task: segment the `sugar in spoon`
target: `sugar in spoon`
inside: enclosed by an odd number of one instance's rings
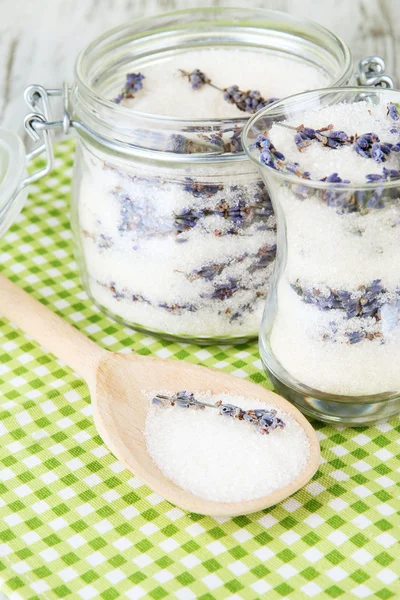
[[[165,360],[154,357],[113,353],[101,348],[30,295],[4,277],[0,275],[0,313],[66,363],[86,381],[90,391],[95,425],[104,442],[125,467],[156,492],[169,501],[187,511],[214,516],[234,516],[255,512],[276,504],[288,497],[307,483],[318,468],[320,457],[319,442],[315,431],[302,414],[286,400],[261,386],[219,371],[179,361]],[[258,400],[286,412],[300,424],[308,438],[310,449],[308,462],[299,476],[288,485],[266,496],[239,502],[217,502],[199,497],[179,487],[162,474],[148,453],[144,435],[146,415],[150,405],[149,400],[143,393],[158,390],[179,390],[186,389],[198,394],[210,391],[214,394],[228,394],[243,396]]]

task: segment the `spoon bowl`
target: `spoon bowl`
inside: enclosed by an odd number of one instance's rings
[[[255,512],[279,503],[305,485],[317,470],[320,460],[320,449],[317,434],[305,417],[290,403],[276,394],[258,385],[219,371],[178,361],[109,352],[102,349],[14,284],[0,275],[0,311],[14,323],[78,372],[86,381],[90,390],[95,425],[104,442],[118,459],[135,475],[157,493],[172,503],[187,511],[214,516],[236,516]],[[303,429],[308,439],[310,450],[308,461],[301,473],[288,485],[268,495],[240,502],[217,502],[197,496],[179,487],[163,475],[148,453],[144,433],[146,417],[150,404],[147,394],[156,390],[170,390],[174,392],[185,389],[196,394],[207,392],[248,397],[273,406],[291,415]]]

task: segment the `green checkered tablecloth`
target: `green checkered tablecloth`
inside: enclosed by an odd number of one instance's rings
[[[64,598],[113,600],[117,598],[161,600],[165,598],[190,599],[274,600],[286,597],[297,599],[400,598],[400,488],[400,421],[395,419],[373,427],[356,429],[317,425],[324,461],[311,483],[280,505],[253,515],[229,519],[187,514],[156,495],[122,466],[107,449],[94,428],[87,386],[73,372],[4,319],[0,321],[0,582],[11,599],[47,599]],[[72,142],[58,145],[54,174],[35,186],[21,217],[0,242],[0,271],[104,347],[114,351],[135,352],[212,366],[268,386],[262,371],[256,343],[239,346],[197,346],[158,340],[121,327],[95,309],[82,290],[72,252],[68,210],[72,162]]]

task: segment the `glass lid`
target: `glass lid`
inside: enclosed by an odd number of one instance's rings
[[[26,171],[26,156],[24,144],[19,136],[15,133],[11,131],[0,129],[0,236],[4,234],[19,213],[27,194],[22,189],[22,183],[25,177]]]

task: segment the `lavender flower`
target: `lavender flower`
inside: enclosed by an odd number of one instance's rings
[[[323,181],[324,181],[328,183],[342,183],[346,184],[351,182],[348,180],[342,180],[338,174],[339,173],[334,173],[320,180]]]
[[[229,263],[211,263],[193,271],[189,278],[191,282],[197,279],[202,278],[208,281],[212,281],[215,277],[221,274],[224,269]]]
[[[241,138],[242,128],[236,127],[233,131],[232,135],[230,138],[230,151],[233,153],[238,153],[243,151],[242,143],[241,142]]]
[[[396,121],[399,120],[399,116],[398,111],[396,104],[389,102],[387,106],[388,107],[387,111],[387,115],[390,116],[391,119]]]
[[[330,148],[335,149],[342,145],[353,142],[354,138],[353,136],[349,136],[343,131],[333,131],[333,125],[329,125],[323,128],[317,130],[301,125],[297,129],[294,139],[295,143],[300,151],[303,150],[315,140]]]
[[[278,98],[273,98],[267,99],[263,98],[258,90],[241,91],[237,85],[233,85],[224,90],[224,98],[228,103],[235,104],[239,110],[253,114],[268,105],[276,101]]]
[[[388,181],[400,178],[400,171],[399,171],[395,169],[387,169],[384,167],[382,171],[382,174],[368,174],[366,175],[367,181],[368,183],[372,183]]]
[[[185,180],[184,190],[192,194],[196,198],[203,198],[201,199],[209,198],[216,194],[223,189],[223,186],[218,184],[208,184],[196,182],[190,177],[186,177]]]
[[[158,393],[152,400],[152,404],[164,408],[170,406],[177,406],[183,408],[205,409],[206,407],[210,408],[217,409],[219,415],[229,418],[233,418],[256,426],[257,431],[262,434],[268,434],[273,430],[279,427],[281,429],[285,427],[284,421],[277,416],[277,411],[273,409],[251,409],[246,411],[237,406],[219,401],[214,404],[197,400],[194,394],[186,391],[182,391],[169,397]]]
[[[205,294],[201,294],[201,298],[206,298],[218,300],[225,300],[231,297],[240,289],[238,283],[236,279],[230,276],[227,281],[223,283],[215,284],[213,292]]]
[[[354,148],[356,152],[365,158],[372,158],[376,163],[385,162],[392,152],[396,152],[400,151],[400,143],[394,144],[388,142],[384,143],[380,143],[379,135],[370,132],[355,138]]]
[[[199,136],[206,140],[211,144],[220,148],[224,150],[225,148],[225,144],[223,138],[223,132],[224,131],[221,130],[210,133],[209,135],[203,134]]]
[[[346,333],[347,336],[350,344],[354,344],[360,342],[363,338],[363,336],[361,332],[357,331],[353,332],[350,332]]]
[[[257,253],[255,262],[249,267],[249,271],[252,275],[256,270],[265,268],[275,260],[277,247],[276,244],[267,244],[261,248]]]
[[[364,318],[369,317],[373,317],[378,318],[380,309],[386,302],[386,298],[387,292],[381,284],[381,280],[378,279],[373,281],[368,285],[359,286],[357,292],[350,292],[346,290],[338,290],[330,288],[327,291],[323,292],[317,288],[309,288],[301,286],[298,281],[294,284],[291,284],[292,289],[298,294],[305,303],[315,305],[318,309],[323,311],[334,310],[341,310],[345,312],[347,319],[358,317]]]
[[[143,81],[145,76],[140,73],[132,73],[126,75],[126,81],[124,86],[120,93],[114,100],[115,103],[119,104],[123,99],[134,98],[134,93],[138,91],[143,88]]]
[[[197,90],[202,88],[205,84],[211,84],[211,81],[204,73],[198,69],[195,69],[190,73],[180,69],[180,71],[183,75],[187,77],[190,83],[193,90]]]
[[[203,211],[192,208],[184,209],[178,214],[174,215],[174,226],[178,233],[182,233],[195,227],[198,221],[203,215]]]
[[[259,135],[256,140],[252,147],[257,147],[260,151],[259,161],[267,166],[274,169],[278,169],[279,166],[281,166],[281,162],[285,160],[285,156],[277,150],[269,138],[263,135]],[[275,161],[278,161],[278,165],[277,165]]]
[[[356,138],[354,145],[354,149],[357,153],[366,158],[370,158],[371,154],[370,155],[371,149],[373,144],[380,141],[379,137],[377,134],[370,132],[371,133],[366,133]]]
[[[197,90],[201,88],[205,85],[209,85],[214,88],[222,92],[225,100],[230,103],[236,105],[239,110],[253,114],[262,108],[276,101],[277,98],[264,99],[258,90],[241,91],[236,84],[227,88],[220,88],[213,84],[210,79],[203,72],[198,69],[194,70],[190,73],[184,70],[180,69],[182,75],[186,76],[191,84],[193,90]]]
[[[374,142],[370,150],[371,158],[377,162],[385,162],[390,154],[392,148],[392,144],[389,144]]]
[[[213,262],[200,267],[200,269],[194,269],[190,274],[185,276],[191,281],[194,281],[200,278],[208,281],[212,281],[223,273],[224,269],[228,267],[243,262],[247,257],[252,261],[248,271],[251,274],[260,269],[264,269],[274,261],[276,254],[276,244],[266,244],[255,253],[250,254],[246,252],[240,256],[226,260],[225,262]]]
[[[180,213],[175,213],[173,226],[178,233],[192,229],[198,224],[199,219],[210,216],[218,216],[232,223],[231,229],[222,231],[218,230],[214,232],[216,236],[225,235],[234,235],[240,232],[243,226],[252,224],[253,222],[267,220],[272,213],[272,208],[268,194],[264,189],[264,193],[257,191],[253,198],[257,201],[253,204],[247,204],[245,200],[240,198],[237,202],[237,204],[231,205],[224,201],[220,202],[215,208],[187,208],[180,211]],[[186,178],[185,189],[197,198],[209,198],[224,187],[214,184],[202,184],[195,182],[190,178]]]

